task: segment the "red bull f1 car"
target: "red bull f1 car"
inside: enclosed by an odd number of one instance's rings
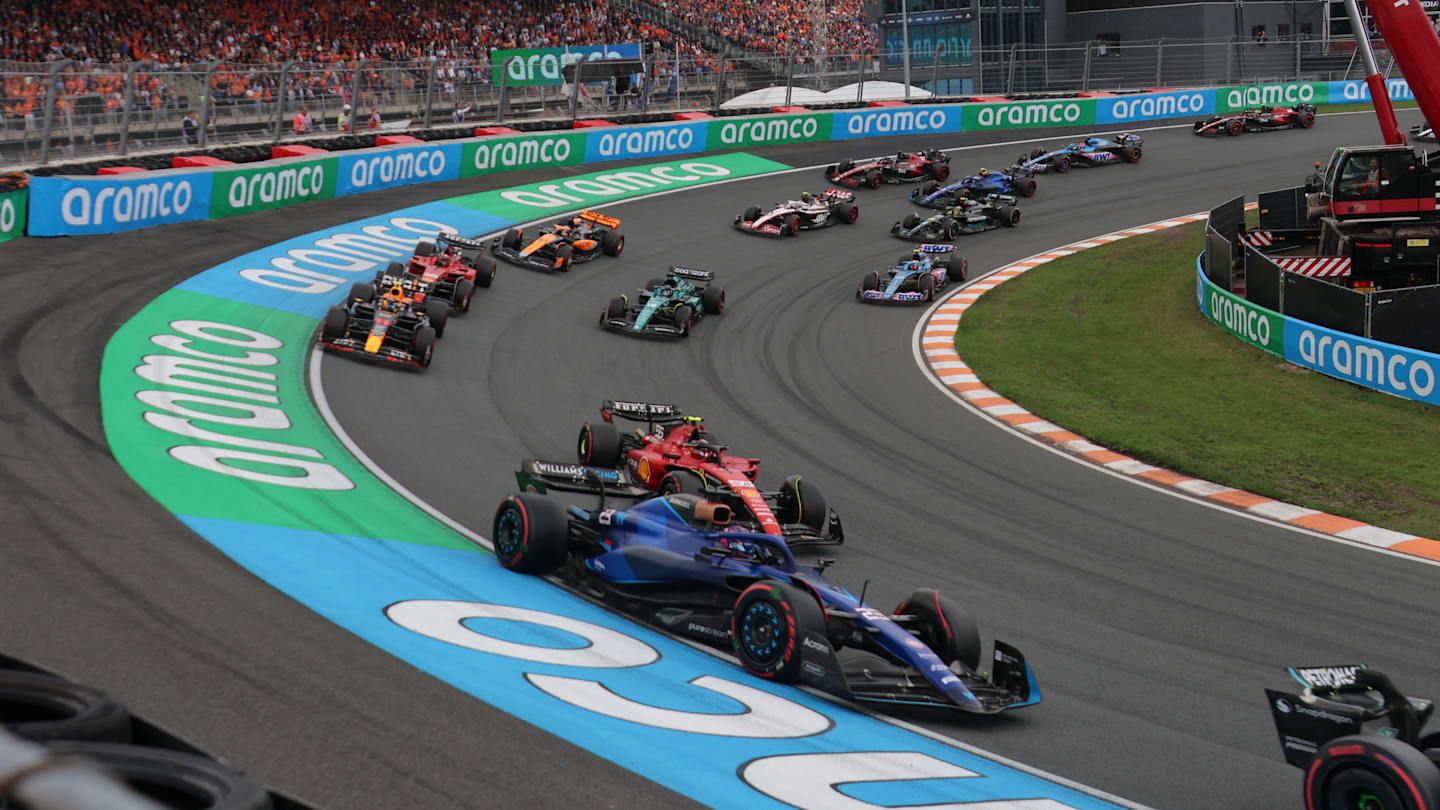
[[[593,211],[586,210],[569,220],[541,227],[534,239],[527,237],[523,228],[513,228],[492,243],[491,248],[495,256],[512,264],[533,269],[567,272],[574,263],[590,261],[602,255],[616,257],[623,251],[625,239],[618,229],[622,222],[617,218]]]
[[[417,299],[421,301],[430,295],[448,300],[453,310],[460,312],[468,311],[476,287],[487,288],[493,284],[497,267],[495,260],[484,257],[485,242],[452,235],[442,235],[433,240],[418,241],[413,255],[403,267],[403,271],[417,277],[427,286]]]
[[[1312,128],[1316,120],[1316,106],[1311,104],[1298,104],[1291,107],[1273,107],[1268,105],[1236,112],[1215,115],[1194,123],[1194,132],[1198,135],[1213,135],[1224,134],[1236,136],[1245,132],[1266,131],[1296,128]]]
[[[364,359],[398,364],[414,368],[428,368],[433,358],[435,342],[442,333],[450,310],[449,301],[433,296],[422,304],[417,299],[414,279],[398,281],[378,296],[370,283],[353,285],[346,303],[330,307],[322,324],[318,344],[324,349],[345,353]]]
[[[934,149],[922,152],[901,151],[894,155],[843,161],[826,169],[826,177],[830,182],[852,188],[877,188],[886,183],[909,183],[930,180],[943,183],[950,175],[950,155]]]
[[[817,194],[804,191],[799,199],[777,202],[767,211],[758,206],[751,206],[733,221],[734,227],[745,232],[768,236],[796,236],[802,230],[816,229],[838,224],[853,224],[859,217],[859,208],[854,202],[854,193],[839,189],[828,189]]]
[[[1404,695],[1385,674],[1357,665],[1332,665],[1289,668],[1290,676],[1301,686],[1301,691],[1264,690],[1286,762],[1305,771],[1303,790],[1306,810],[1432,810],[1440,806],[1440,731],[1423,731],[1434,710],[1434,701]]]
[[[870,271],[863,278],[856,292],[856,300],[868,303],[901,303],[912,304],[929,302],[951,282],[962,282],[967,278],[968,262],[954,253],[954,245],[925,244],[917,247],[913,253],[901,257],[899,263],[883,271]]]
[[[839,515],[827,505],[821,489],[808,477],[791,476],[775,491],[761,490],[755,482],[760,458],[736,455],[706,431],[702,418],[686,415],[671,404],[613,401],[601,404],[602,421],[581,426],[576,452],[581,465],[608,469],[603,478],[612,492],[635,499],[655,493],[686,492],[726,503],[734,512],[736,524],[798,544],[822,545],[843,543],[844,537]],[[560,488],[585,486],[584,479],[575,479],[575,465],[534,461],[525,463],[524,470]],[[616,428],[615,419],[644,424],[645,428],[622,432]]]
[[[1100,166],[1123,162],[1135,163],[1141,160],[1143,137],[1129,133],[1122,133],[1110,138],[1096,136],[1049,151],[1039,148],[1020,156],[1019,168],[1042,173],[1053,169],[1058,173],[1065,173],[1075,166]]]
[[[931,589],[917,589],[893,611],[880,610],[823,576],[832,560],[822,559],[814,566],[800,566],[785,539],[737,524],[735,509],[701,494],[674,491],[624,508],[606,507],[611,485],[584,465],[571,465],[601,499],[596,508],[563,507],[544,495],[553,484],[524,470],[516,474],[521,492],[505,497],[496,511],[491,533],[497,558],[509,570],[532,575],[556,575],[575,590],[627,614],[696,641],[733,651],[748,673],[776,682],[809,686],[846,699],[947,708],[978,714],[991,714],[1037,704],[1042,699],[1038,685],[1020,650],[996,639],[990,657],[985,659],[977,624],[959,604]]]

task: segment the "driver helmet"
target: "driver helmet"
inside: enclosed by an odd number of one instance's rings
[[[577,216],[572,219],[570,224],[576,227],[582,226],[583,221],[582,217]]]
[[[916,271],[920,269],[920,262],[914,258],[905,263],[904,269],[908,271]]]
[[[905,160],[907,157],[907,153],[903,151],[899,151],[901,152],[897,152],[896,159],[899,160]]]
[[[986,176],[991,172],[987,168],[981,167],[978,172],[978,176],[982,177]]]
[[[802,203],[808,204],[814,201],[813,195],[807,191],[803,191],[800,197]]]

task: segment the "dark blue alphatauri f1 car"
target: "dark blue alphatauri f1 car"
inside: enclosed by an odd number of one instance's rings
[[[977,174],[967,176],[949,186],[931,182],[911,192],[910,199],[919,206],[942,209],[956,204],[961,198],[980,199],[992,194],[1029,197],[1035,193],[1037,184],[1033,177],[1034,171],[1013,166],[1003,171],[992,171],[982,167]]]
[[[1121,162],[1135,163],[1141,160],[1143,137],[1129,133],[1121,133],[1112,138],[1092,137],[1048,152],[1038,147],[1027,155],[1020,155],[1020,168],[1044,173],[1052,168],[1058,173],[1068,172],[1072,166],[1098,166]]]
[[[989,674],[981,671],[981,643],[974,621],[955,603],[931,589],[918,589],[891,614],[877,609],[822,576],[831,560],[820,559],[817,567],[800,566],[782,537],[733,529],[729,507],[696,494],[677,493],[646,499],[627,509],[606,508],[601,472],[581,465],[550,465],[551,469],[522,469],[516,476],[524,492],[506,497],[496,512],[492,534],[498,559],[508,569],[536,575],[556,574],[583,593],[675,633],[733,651],[749,673],[778,682],[808,685],[842,697],[876,702],[940,706],[987,714],[1039,703],[1042,695],[1021,652],[996,640]],[[543,495],[547,487],[600,492],[600,506],[592,511],[570,505],[568,513]]]
[[[871,271],[865,275],[856,293],[857,301],[873,303],[922,303],[930,301],[951,282],[962,282],[966,279],[968,264],[966,259],[954,253],[954,245],[922,244],[910,256],[902,256],[900,262],[886,271]]]

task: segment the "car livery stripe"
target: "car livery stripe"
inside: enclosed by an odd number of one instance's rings
[[[118,462],[148,493],[202,537],[276,588],[362,638],[490,704],[706,805],[733,808],[957,806],[980,809],[1101,810],[1140,806],[828,698],[750,677],[731,658],[666,637],[533,577],[514,574],[476,547],[490,542],[431,508],[371,463],[328,415],[317,358],[305,365],[319,317],[352,280],[364,280],[422,239],[453,229],[466,233],[497,232],[515,223],[517,207],[539,202],[529,216],[551,218],[569,209],[548,206],[531,186],[421,205],[306,235],[225,262],[160,295],[117,331],[105,348],[100,383],[105,436]],[[672,182],[685,167],[702,182],[772,173],[789,167],[742,153],[677,164],[657,175]],[[864,804],[836,785],[859,785],[874,804]]]
[[[1119,240],[1205,220],[1208,214],[1198,213],[1105,234],[1013,262],[941,299],[917,324],[913,339],[916,362],[932,375],[938,386],[951,393],[960,403],[1006,427],[1106,470],[1198,499],[1239,510],[1251,516],[1335,537],[1348,542],[1440,561],[1440,541],[1386,529],[1157,467],[1097,445],[1084,437],[1048,421],[989,389],[965,364],[955,344],[958,323],[963,314],[985,292],[1040,265],[1077,252]]]

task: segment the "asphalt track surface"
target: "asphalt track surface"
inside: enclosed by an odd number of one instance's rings
[[[1281,666],[1363,661],[1389,672],[1410,694],[1437,695],[1433,567],[1271,526],[1125,482],[1028,443],[951,403],[913,363],[910,338],[919,311],[860,306],[851,297],[863,271],[890,263],[906,248],[885,232],[907,210],[904,186],[860,193],[861,222],[779,241],[741,235],[727,224],[742,207],[824,187],[818,169],[615,205],[628,237],[626,253],[555,277],[507,266],[440,343],[432,369],[417,376],[327,357],[323,388],[342,425],[374,461],[426,501],[483,535],[521,457],[570,458],[576,429],[606,397],[665,399],[697,413],[737,451],[763,456],[762,484],[796,472],[815,478],[844,517],[848,538],[832,577],[885,605],[926,584],[967,603],[983,629],[1024,649],[1047,695],[1041,707],[994,719],[915,711],[903,719],[1156,808],[1298,807],[1299,772],[1283,764],[1261,689],[1284,684]],[[189,532],[130,483],[105,450],[96,385],[100,354],[112,330],[162,290],[224,259],[325,226],[442,197],[566,173],[553,170],[379,192],[211,223],[192,223],[110,237],[15,241],[2,247],[13,295],[0,299],[0,348],[7,358],[0,402],[0,513],[7,523],[0,549],[0,647],[95,684],[281,788],[328,807],[684,806],[684,799],[502,714],[382,653],[278,594]],[[1184,129],[1147,131],[1144,162],[1043,178],[1016,232],[994,231],[960,240],[974,277],[1008,261],[1099,233],[1204,209],[1231,196],[1290,185],[1335,144],[1377,141],[1370,116],[1326,116],[1315,130],[1201,141]],[[715,269],[728,289],[727,313],[701,322],[688,342],[658,343],[602,332],[594,322],[609,296],[640,286],[673,262]],[[797,166],[831,162],[840,155],[936,145],[932,139],[903,139],[751,150]],[[453,414],[433,454],[398,439],[396,414]],[[955,152],[955,170],[1007,165],[1024,146],[1006,145]],[[949,147],[1039,135],[950,136]]]

